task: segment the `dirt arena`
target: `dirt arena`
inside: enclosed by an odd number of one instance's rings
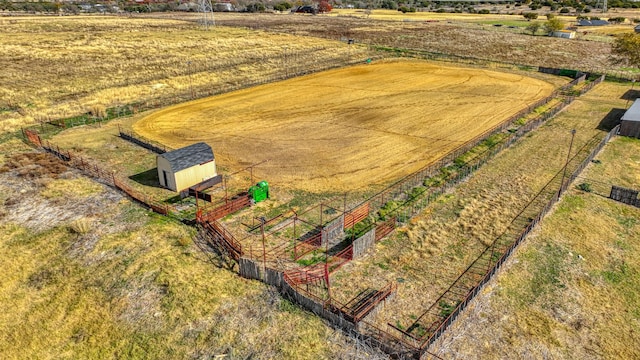
[[[371,185],[383,185],[424,167],[530,104],[547,96],[554,90],[554,86],[544,81],[510,73],[456,67],[421,61],[396,61],[366,64],[324,72],[176,105],[153,113],[134,124],[134,130],[139,134],[175,148],[203,140],[213,147],[217,163],[230,171],[268,159],[256,172],[259,176],[278,186],[314,192],[341,191],[363,189]]]

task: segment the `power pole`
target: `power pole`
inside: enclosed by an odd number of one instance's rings
[[[215,22],[213,14],[213,8],[211,0],[198,0],[199,10],[202,14],[201,22],[205,29],[205,30],[209,30],[209,26],[215,26]]]

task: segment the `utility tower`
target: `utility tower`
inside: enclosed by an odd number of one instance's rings
[[[211,0],[198,0],[199,10],[202,14],[201,22],[205,29],[205,30],[209,30],[209,26],[215,26],[215,22],[213,14],[213,8]]]
[[[600,3],[602,2],[602,13],[606,13],[608,9],[607,8],[607,0],[597,0],[595,8],[597,9],[598,8]]]

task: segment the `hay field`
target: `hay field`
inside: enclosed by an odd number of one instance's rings
[[[550,83],[520,75],[448,66],[420,61],[397,61],[363,65],[330,71],[173,106],[156,112],[134,124],[134,130],[144,136],[175,148],[199,141],[205,141],[213,147],[218,163],[234,169],[264,160],[270,161],[258,168],[259,175],[280,186],[315,192],[358,190],[373,184],[382,185],[415,171],[470,140],[528,105],[550,94],[555,89]]]
[[[97,107],[106,108],[128,104],[152,101],[167,105],[191,99],[192,93],[197,97],[224,87],[233,86],[262,77],[267,78],[281,74],[294,64],[284,61],[285,56],[313,66],[357,56],[368,50],[361,48],[349,48],[346,44],[330,40],[301,38],[296,36],[220,26],[205,32],[197,23],[182,20],[97,16],[78,16],[74,17],[18,17],[0,20],[0,66],[3,70],[0,74],[0,131],[10,131],[35,122],[82,115]]]
[[[577,129],[572,155],[594,136],[604,136],[606,131],[599,129],[612,110],[624,108],[626,100],[620,98],[630,88],[626,85],[602,83],[580,98],[553,119],[489,162],[451,193],[444,195],[393,236],[377,245],[372,256],[348,264],[334,274],[332,291],[341,301],[345,301],[367,287],[379,288],[387,282],[402,279],[396,297],[375,319],[382,325],[389,323],[407,326],[434,302],[438,297],[491,242],[506,229],[510,222],[518,213],[562,167],[566,158],[572,129]]]

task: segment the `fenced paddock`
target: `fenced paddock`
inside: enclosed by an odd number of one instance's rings
[[[342,309],[343,317],[350,305],[336,306],[341,303],[331,296],[330,276],[333,272],[355,257],[363,256],[370,247],[390,232],[394,230],[399,220],[406,221],[446,188],[460,181],[498,152],[514,143],[517,139],[539,126],[570,104],[574,98],[557,93],[561,100],[541,114],[516,127],[503,127],[491,134],[505,132],[501,141],[480,152],[475,152],[463,162],[457,161],[465,152],[452,154],[448,162],[443,162],[431,172],[420,172],[404,179],[394,186],[368,200],[347,210],[346,203],[339,216],[330,220],[307,224],[316,234],[306,239],[302,237],[286,240],[274,241],[286,228],[299,221],[298,215],[285,219],[278,216],[273,225],[268,221],[262,224],[262,251],[252,248],[243,254],[254,261],[241,260],[243,276],[265,280],[264,272],[273,266],[283,273],[283,281],[305,298],[299,299],[304,306],[315,311],[318,305],[308,303],[309,299],[315,299],[315,303],[328,307],[332,306]],[[365,329],[376,336],[385,343],[389,352],[415,355],[428,354],[427,349],[456,317],[475,295],[480,287],[491,277],[514,249],[549,209],[568,184],[558,173],[520,213],[512,222],[512,226],[489,246],[429,309],[404,331],[391,325],[383,330],[363,318],[356,324],[358,329]],[[409,196],[406,192],[416,185],[421,186],[445,165],[453,163],[459,171],[445,181],[437,193],[424,191],[416,196]],[[350,228],[360,230],[349,232],[352,237],[345,249],[333,256],[329,256],[328,245],[337,243],[331,240],[329,234],[334,232],[336,238],[345,237],[341,230]],[[583,156],[589,157],[576,167],[576,175],[590,158],[587,152],[595,147],[596,151],[609,139],[610,134],[603,140],[595,138],[584,146],[571,160],[572,165]],[[294,263],[283,264],[282,260],[297,260],[324,247],[326,253],[323,261],[301,268]],[[371,221],[377,211],[392,201],[400,201],[402,205],[388,213],[395,216]],[[585,76],[580,76],[565,87],[563,91],[585,81]],[[600,77],[578,92],[583,94],[605,78]],[[267,249],[265,243],[291,244],[292,239],[294,244]],[[346,301],[346,305],[357,302],[361,293]],[[554,99],[546,99],[535,106],[542,106]],[[329,315],[322,315],[340,326],[341,321],[332,321]],[[416,198],[422,200],[421,206],[417,206]],[[304,244],[298,254],[297,244]],[[519,114],[512,122],[527,114]],[[334,210],[340,206],[325,206]],[[323,210],[316,217],[322,219]],[[271,229],[264,233],[265,225]],[[358,223],[350,219],[362,219]],[[388,345],[389,341],[397,345]]]
[[[343,304],[332,298],[329,285],[331,272],[353,259],[356,253],[360,256],[366,252],[367,248],[393,230],[399,219],[394,217],[368,225],[371,229],[359,237],[351,240],[351,244],[330,256],[327,248],[324,264],[315,264],[303,269],[287,267],[281,263],[275,268],[267,267],[267,252],[263,244],[262,266],[259,262],[259,254],[250,249],[248,253],[236,239],[213,218],[200,220],[206,231],[216,234],[217,247],[226,248],[231,257],[239,262],[242,276],[261,280],[284,289],[283,293],[292,294],[292,298],[350,332],[359,327],[370,331],[380,337],[381,347],[393,348],[396,353],[419,355],[427,353],[427,347],[435,340],[407,331],[392,336],[393,330],[381,330],[366,321],[366,316],[376,309],[378,304],[392,297],[393,284],[388,284],[379,290],[372,289],[368,296],[360,294]],[[365,213],[369,214],[382,207],[391,200],[405,200],[412,197],[407,196],[406,190],[411,189],[410,183],[403,183],[403,191],[398,193],[383,192],[377,206],[371,201],[349,210],[344,207],[342,215],[323,222],[321,210],[319,215],[320,219],[314,229],[319,230],[320,238],[318,248],[338,245],[338,240],[346,235],[344,231],[353,228],[358,224],[368,218]],[[489,277],[494,273],[497,266],[492,267],[491,263],[498,251],[504,249],[504,244],[499,244],[489,253],[488,260],[484,261],[480,258],[473,263],[468,273],[477,275],[489,269],[485,274]],[[437,321],[430,322],[431,326],[427,327],[422,324],[423,316],[416,320],[417,325],[409,327],[433,334],[437,338],[446,327],[445,323],[453,321],[460,310],[434,328]],[[134,190],[112,178],[113,185],[130,194],[133,198],[145,203],[157,212],[163,213],[163,208],[150,202],[143,196],[133,196]],[[44,149],[71,163],[75,156],[45,143]],[[283,249],[272,248],[269,255],[278,255],[269,259],[277,262],[290,256],[291,246]],[[461,289],[469,288],[475,279],[462,281],[462,276],[452,285],[453,293],[458,294]],[[515,130],[511,133],[522,135],[544,122],[547,118],[542,117],[528,123],[537,125]],[[442,316],[442,301],[446,300],[450,304],[455,304],[455,299],[447,297],[446,292],[434,308],[437,316]],[[78,167],[87,172],[93,171],[95,177],[101,178],[106,176],[95,166],[86,165]],[[284,220],[279,228],[271,232],[274,237],[293,222]],[[36,143],[33,133],[24,133],[32,143]],[[477,161],[464,176],[482,164],[482,161]],[[501,126],[500,130],[490,129],[494,133],[502,132],[510,128]],[[518,137],[514,137],[509,141],[504,141],[505,147],[512,143]],[[552,116],[564,106],[554,106]],[[544,99],[536,107],[542,106],[551,100]],[[567,105],[572,99],[567,97],[561,104]],[[293,241],[294,258],[298,241]],[[296,221],[301,219],[296,215],[293,219],[294,227]],[[452,160],[456,159],[465,152],[459,152]],[[424,316],[433,316],[429,309]],[[387,344],[400,343],[400,350],[394,345]],[[517,120],[525,114],[519,114],[513,121]],[[402,214],[405,220],[412,215]],[[519,237],[515,246],[526,234]],[[561,183],[561,189],[565,188],[567,184]],[[264,243],[264,227],[261,235]],[[470,293],[479,286],[471,287]],[[539,221],[540,214],[534,220]],[[165,214],[170,211],[165,207]],[[352,328],[353,321],[357,327]],[[578,78],[578,82],[585,80]],[[294,236],[294,240],[301,240]]]
[[[127,181],[117,176],[114,171],[109,171],[92,161],[69,150],[62,149],[46,140],[42,140],[36,131],[25,129],[23,131],[25,138],[31,145],[49,152],[64,161],[69,166],[75,168],[81,171],[86,175],[123,191],[131,198],[158,213],[164,215],[168,215],[176,211],[173,207],[153,199],[142,192],[135,189],[127,183]]]

